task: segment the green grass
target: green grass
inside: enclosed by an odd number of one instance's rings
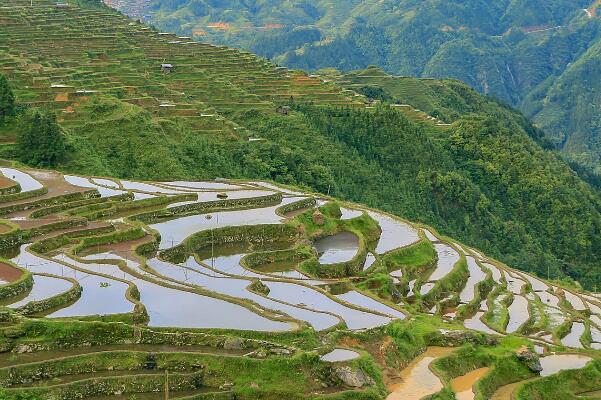
[[[431,265],[436,262],[437,255],[433,245],[427,240],[423,239],[417,243],[411,245],[391,252],[385,255],[384,262],[389,272],[394,271],[402,268],[404,273],[411,276],[418,270]]]

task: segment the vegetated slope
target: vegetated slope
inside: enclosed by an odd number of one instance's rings
[[[597,173],[601,173],[599,138],[601,134],[599,123],[600,91],[597,66],[601,63],[598,50],[601,45],[601,17],[592,0],[578,0],[496,1],[492,2],[431,0],[425,1],[404,0],[331,2],[327,1],[295,2],[288,1],[236,2],[225,5],[202,1],[180,1],[156,0],[146,13],[149,21],[165,29],[194,34],[198,40],[237,46],[274,59],[286,66],[308,70],[332,67],[347,71],[376,65],[395,75],[460,79],[481,92],[499,97],[519,108],[541,126],[558,147],[565,150],[571,159]],[[126,13],[129,1],[123,1]]]
[[[279,68],[252,55],[159,34],[95,3],[58,9],[51,1],[2,8],[0,34],[7,42],[0,53],[2,70],[9,78],[21,107],[38,106],[55,110],[68,138],[67,155],[57,168],[84,174],[155,179],[232,177],[266,179],[298,185],[363,203],[430,224],[519,267],[558,277],[569,275],[592,287],[599,273],[601,210],[598,194],[581,180],[553,153],[543,150],[539,133],[520,114],[481,97],[461,84],[440,94],[440,101],[449,103],[438,116],[453,125],[425,124],[415,116],[389,107],[361,108],[365,97],[331,83]],[[21,124],[19,120],[3,125],[3,157],[18,158],[15,145],[10,143]],[[289,116],[276,112],[276,105],[289,103],[292,108]],[[173,63],[171,73],[160,72],[160,63]]]

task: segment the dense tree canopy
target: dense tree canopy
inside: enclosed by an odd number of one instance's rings
[[[43,167],[54,167],[64,158],[66,151],[66,145],[65,136],[57,122],[55,114],[49,111],[42,111],[35,109],[24,114],[20,119],[20,127],[17,139],[18,156],[21,161],[34,166]]]
[[[14,95],[8,81],[5,76],[0,74],[0,122],[7,116],[13,115],[15,110],[15,102]]]

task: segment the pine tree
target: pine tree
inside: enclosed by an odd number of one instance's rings
[[[66,142],[65,137],[57,123],[55,114],[48,111],[33,110],[24,116],[21,125],[22,127],[17,137],[17,145],[19,158],[21,161],[30,165],[42,167],[52,167],[57,165],[64,157],[66,153]]]
[[[4,75],[0,75],[0,122],[7,116],[14,115],[15,108],[14,101],[14,95],[7,80]]]

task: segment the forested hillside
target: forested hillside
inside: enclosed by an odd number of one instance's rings
[[[429,0],[425,1],[403,0],[372,0],[335,2],[322,0],[304,1],[282,0],[212,2],[200,0],[154,0],[149,8],[137,0],[122,0],[117,2],[124,11],[143,8],[146,19],[162,29],[192,36],[197,40],[230,45],[247,49],[289,67],[314,71],[328,66],[347,71],[376,65],[395,75],[460,79],[480,92],[498,97],[520,109],[540,126],[557,147],[564,150],[569,159],[601,175],[601,110],[600,85],[601,12],[595,0],[501,0],[489,1]]]
[[[51,167],[80,174],[144,179],[207,178],[223,177],[272,180],[295,185],[377,207],[411,219],[425,222],[518,267],[555,278],[570,276],[592,288],[600,275],[598,255],[601,251],[601,203],[598,192],[585,183],[556,154],[544,149],[546,142],[522,115],[459,84],[431,80],[432,87],[443,87],[429,98],[441,104],[435,114],[441,122],[424,121],[399,107],[384,105],[364,106],[374,94],[360,87],[366,96],[335,84],[277,67],[250,54],[204,44],[155,32],[91,1],[59,8],[45,0],[32,9],[23,0],[19,6],[0,9],[0,36],[8,45],[0,48],[1,67],[14,94],[1,97],[17,103],[5,107],[2,125],[2,156],[34,166]],[[53,138],[50,154],[35,153],[47,136]],[[65,140],[57,139],[55,117]],[[52,111],[39,113],[36,108]]]

